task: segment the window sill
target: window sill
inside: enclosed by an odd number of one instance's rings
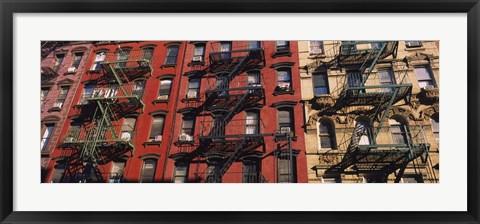
[[[145,147],[151,145],[156,145],[160,146],[162,142],[163,141],[147,141],[149,142],[144,142],[143,145]]]
[[[308,59],[315,59],[320,58],[324,58],[327,56],[323,53],[309,53]]]
[[[185,99],[181,99],[181,102],[200,102],[200,98],[183,98]]]
[[[272,56],[272,58],[283,57],[291,57],[292,55],[293,54],[289,51],[282,51],[280,52],[275,52]]]
[[[99,70],[91,70],[87,71],[87,74],[91,74],[100,73],[101,69],[97,69]]]
[[[293,90],[275,90],[273,94],[274,96],[281,95],[285,95],[289,94],[290,95],[294,95],[295,91]]]
[[[168,105],[169,99],[157,99],[153,101],[153,104],[162,103],[167,103]]]
[[[50,112],[58,112],[62,110],[62,108],[58,107],[55,107],[51,108],[47,111]]]
[[[197,65],[204,66],[205,64],[205,62],[203,61],[191,61],[187,66],[191,67],[192,66],[199,66]]]
[[[406,46],[405,51],[412,51],[421,50],[425,50],[426,48],[422,46],[418,46],[420,47],[407,47]]]
[[[78,72],[65,72],[64,74],[65,76],[70,75],[74,75]]]
[[[162,68],[167,68],[171,67],[175,68],[176,66],[176,64],[165,64],[160,67]]]
[[[174,143],[175,146],[181,146],[185,145],[192,146],[194,145],[194,141],[180,141],[180,140]]]

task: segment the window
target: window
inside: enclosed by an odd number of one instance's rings
[[[54,171],[51,181],[51,183],[61,183],[66,182],[66,178],[64,178],[64,177],[66,166],[62,164],[60,165],[56,165]]]
[[[78,140],[78,138],[80,134],[80,126],[82,126],[78,123],[72,123],[68,131],[66,141],[71,141]]]
[[[145,80],[136,80],[138,81],[134,81],[133,89],[132,94],[136,96],[141,100],[143,97],[144,90],[145,84]]]
[[[347,74],[348,86],[351,87],[358,87],[362,85],[362,73],[357,71],[348,71]]]
[[[288,52],[289,50],[289,41],[276,41],[276,52]]]
[[[83,55],[82,51],[74,54],[74,58],[73,63],[71,67],[73,70],[72,70],[74,73],[74,70],[79,69],[78,68],[81,62]]]
[[[291,109],[292,108],[280,108],[278,111],[278,127],[280,132],[283,133],[287,133],[294,132],[293,121],[293,113]]]
[[[180,163],[180,162],[175,164],[174,179],[174,183],[185,183],[187,182],[188,174],[188,163]]]
[[[215,86],[216,84],[216,90],[223,90],[221,91],[217,91],[217,93],[220,97],[224,97],[228,96],[228,92],[227,89],[229,88],[228,77],[229,76],[217,76]]]
[[[405,45],[407,48],[420,47],[422,46],[422,41],[405,41]]]
[[[112,163],[112,166],[109,179],[109,183],[118,183],[122,182],[125,165],[125,161],[117,161]]]
[[[125,118],[122,126],[121,139],[127,141],[131,141],[133,137],[136,122],[136,118],[132,117],[127,117],[129,118]]]
[[[48,149],[48,143],[54,130],[55,125],[53,124],[46,124],[45,126],[43,135],[41,141],[41,150],[43,151],[47,149]]]
[[[435,86],[434,82],[432,78],[431,71],[425,66],[421,66],[423,67],[415,67],[414,70],[420,88],[423,89],[435,88]]]
[[[292,157],[290,161],[290,156],[282,156],[278,157],[278,182],[281,183],[295,183],[296,181],[296,157]]]
[[[357,46],[355,41],[342,41],[341,44],[342,54],[346,55],[353,54],[357,53]]]
[[[43,106],[46,100],[46,98],[48,95],[50,88],[48,87],[42,87],[41,90],[41,105]]]
[[[324,94],[329,94],[328,78],[327,73],[321,73],[319,74],[313,74],[312,78],[313,80],[314,92],[315,96],[321,95]]]
[[[190,117],[184,117],[182,123],[182,127],[180,136],[180,140],[183,141],[193,141],[194,129],[194,119]]]
[[[439,118],[438,114],[434,114],[430,120],[431,122],[431,127],[435,141],[437,144],[438,146],[439,144]]]
[[[381,49],[383,45],[383,42],[372,42],[370,47],[372,48],[370,49]]]
[[[341,178],[339,177],[322,177],[322,183],[341,183]]]
[[[149,139],[149,141],[161,142],[162,141],[162,137],[164,125],[165,116],[163,115],[154,115],[153,118],[150,134]]]
[[[167,48],[167,53],[165,63],[165,65],[174,65],[176,64],[179,48],[178,44]]]
[[[204,61],[205,45],[203,44],[197,44],[196,46],[195,44],[194,53],[192,58],[192,62],[202,62]]]
[[[249,135],[258,134],[259,134],[259,114],[256,112],[248,111],[250,112],[246,112],[245,130],[245,134]]]
[[[358,144],[361,145],[370,145],[370,139],[373,138],[373,130],[371,126],[369,121],[365,120],[357,120],[355,123],[355,129],[354,133],[359,142]]]
[[[261,42],[259,41],[248,41],[248,49],[257,49],[261,48]]]
[[[151,62],[153,58],[153,54],[154,50],[153,48],[144,48],[142,51],[142,56],[141,58],[149,61],[150,62]]]
[[[259,160],[254,160],[250,159],[248,160],[244,160],[242,164],[243,164],[242,173],[242,182],[245,183],[259,183],[261,178],[261,172],[260,164]]]
[[[377,75],[378,73],[379,83],[381,85],[391,85],[395,84],[395,82],[392,71],[389,69],[381,69],[383,70],[378,70]],[[384,88],[380,91],[385,92],[392,92],[393,90],[393,88]]]
[[[335,133],[333,125],[331,121],[322,120],[319,125],[319,129],[320,147],[322,149],[334,149],[336,148],[335,137]]]
[[[322,54],[323,52],[324,47],[323,46],[323,41],[309,41],[309,50],[310,54]]]
[[[126,60],[127,61],[129,57],[130,51],[129,49],[124,49],[126,50],[120,50],[117,55],[117,59],[116,57],[117,62],[115,67],[120,68],[124,68],[128,65],[127,64]]]
[[[100,70],[101,68],[101,63],[105,60],[106,54],[105,52],[98,52],[96,55],[94,63],[91,68],[90,70]]]
[[[206,182],[209,183],[221,183],[222,181],[222,176],[218,173],[214,170],[216,170],[216,166],[220,166],[218,165],[209,164],[207,167],[206,174]]]
[[[60,87],[60,94],[57,99],[56,103],[54,105],[55,108],[62,108],[62,107],[64,103],[66,98],[69,91],[69,87],[67,86],[64,86]]]
[[[231,58],[232,44],[231,42],[221,42],[220,45],[220,52],[226,52],[221,54],[222,55],[222,59],[229,59]]]
[[[277,90],[280,91],[290,91],[291,89],[291,71],[288,69],[285,69],[281,70],[277,70]]]
[[[93,95],[94,90],[96,85],[90,84],[87,85],[86,84],[83,90],[82,96],[79,104],[86,104],[88,102],[87,99],[91,98]]]
[[[170,92],[173,79],[162,79],[160,85],[159,94],[158,99],[168,99],[169,97]]]
[[[55,54],[56,61],[55,59],[55,64],[53,69],[54,71],[58,71],[58,70],[63,62],[65,55],[66,54],[57,54],[56,56]]]
[[[363,177],[363,183],[387,183],[387,178],[385,176],[381,175],[367,175]]]
[[[187,95],[187,99],[196,99],[199,97],[200,87],[200,79],[198,78],[192,78],[190,79],[189,79]]]
[[[152,183],[154,180],[155,172],[157,164],[157,160],[155,159],[145,159],[143,162],[142,170],[141,173],[141,177],[140,182],[143,183]]]
[[[420,175],[404,175],[401,179],[401,183],[423,183],[424,181],[422,176]]]
[[[408,130],[406,121],[403,120],[405,119],[396,118],[394,119],[389,119],[390,129],[394,145],[395,144],[408,144],[408,138],[407,140],[408,134]]]

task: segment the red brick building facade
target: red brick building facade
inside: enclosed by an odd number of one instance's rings
[[[275,183],[280,182],[307,182],[303,127],[304,119],[300,93],[300,82],[298,64],[298,47],[296,42],[280,41],[144,41],[140,42],[95,42],[86,62],[79,87],[72,93],[73,101],[67,116],[62,117],[63,128],[57,129],[60,136],[42,182],[221,182],[226,183],[259,182]]]

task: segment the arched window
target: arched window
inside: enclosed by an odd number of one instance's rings
[[[336,149],[335,132],[334,127],[332,122],[329,120],[321,120],[319,123],[319,128],[320,148],[323,149]]]
[[[357,140],[358,138],[358,144],[361,145],[370,145],[371,140],[373,137],[373,130],[371,125],[370,124],[370,119],[362,117],[356,120],[355,124],[354,137],[356,137]]]
[[[390,130],[394,144],[407,144],[408,142],[408,124],[406,120],[402,117],[398,116],[395,116],[388,120],[390,125]]]

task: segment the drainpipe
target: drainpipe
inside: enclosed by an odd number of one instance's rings
[[[165,174],[167,166],[168,160],[168,156],[170,153],[171,148],[173,141],[173,136],[176,124],[176,117],[178,108],[178,104],[179,100],[178,100],[180,92],[180,88],[184,69],[184,65],[186,52],[188,41],[184,41],[184,51],[181,66],[180,74],[179,83],[177,87],[177,99],[175,102],[175,104],[173,112],[173,123],[171,127],[170,132],[172,135],[169,141],[166,152],[164,165],[162,173],[162,177],[161,180],[164,181]]]

